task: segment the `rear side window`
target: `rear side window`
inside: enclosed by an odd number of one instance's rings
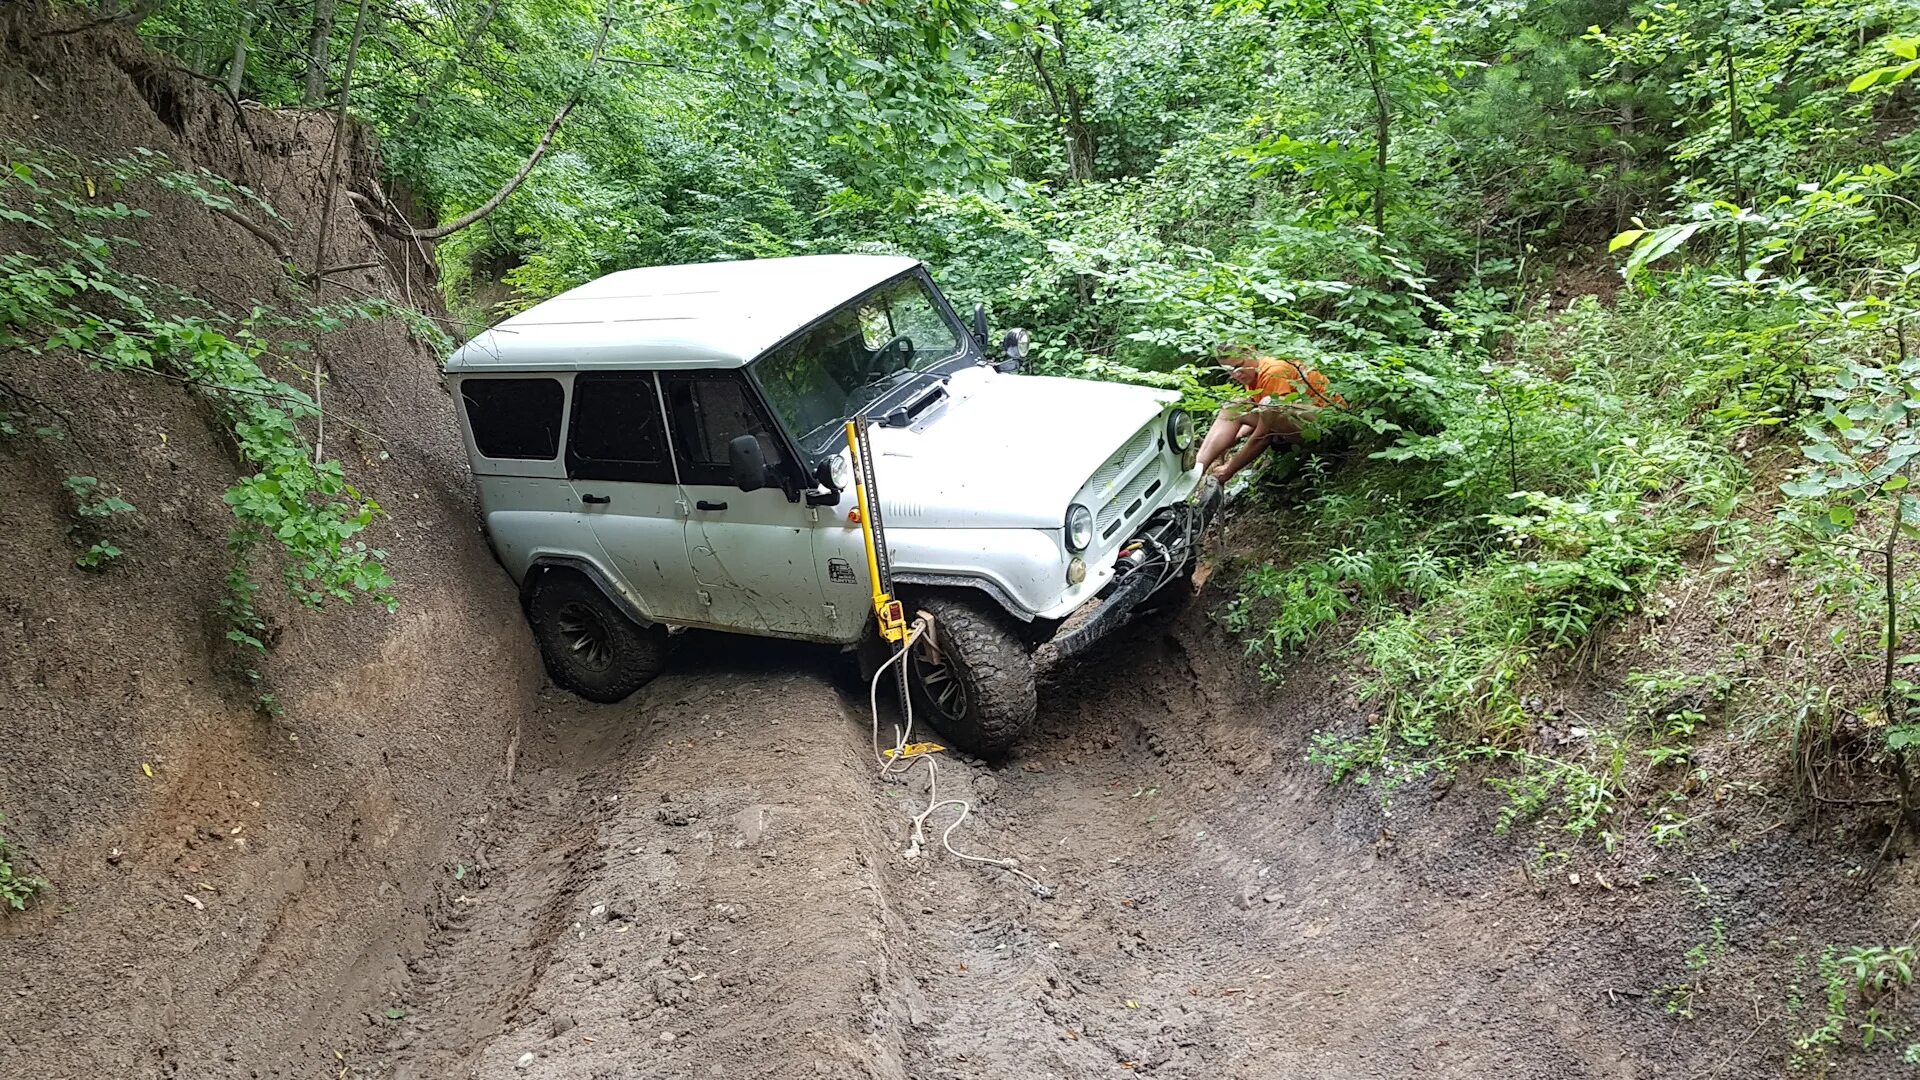
[[[673,483],[674,477],[666,446],[663,418],[653,376],[649,373],[620,373],[612,374],[581,374],[574,381],[572,421],[567,446],[567,472],[571,478],[660,483]]]
[[[462,379],[460,388],[473,441],[480,455],[493,459],[551,460],[558,454],[564,395],[559,381],[547,378],[479,379]]]

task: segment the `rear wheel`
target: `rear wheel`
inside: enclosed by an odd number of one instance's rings
[[[623,699],[656,676],[664,667],[666,648],[665,632],[658,627],[644,628],[635,624],[607,599],[600,589],[574,572],[550,571],[536,586],[529,609],[530,621],[549,673],[556,684],[586,699],[607,704]]]
[[[935,619],[933,633],[917,642],[909,658],[909,683],[917,715],[931,722],[954,748],[990,760],[1005,756],[1033,724],[1038,707],[1031,654],[1010,623],[1010,619],[985,598],[937,596],[917,605]]]

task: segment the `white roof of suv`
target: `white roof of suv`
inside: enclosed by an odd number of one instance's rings
[[[479,334],[455,351],[446,364],[449,371],[724,368],[741,366],[848,300],[920,264],[914,258],[876,255],[820,255],[641,268],[613,273],[547,300]]]

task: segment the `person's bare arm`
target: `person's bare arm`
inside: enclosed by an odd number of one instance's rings
[[[1254,461],[1269,445],[1273,436],[1263,429],[1257,431],[1241,443],[1239,447],[1226,462],[1212,470],[1215,477],[1223,484]]]

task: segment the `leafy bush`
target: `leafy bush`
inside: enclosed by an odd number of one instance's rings
[[[14,854],[14,848],[4,835],[0,835],[0,906],[14,910],[24,910],[28,900],[36,893],[46,888],[48,884],[43,878],[16,873],[11,861]],[[0,815],[0,826],[5,824],[5,817]]]

